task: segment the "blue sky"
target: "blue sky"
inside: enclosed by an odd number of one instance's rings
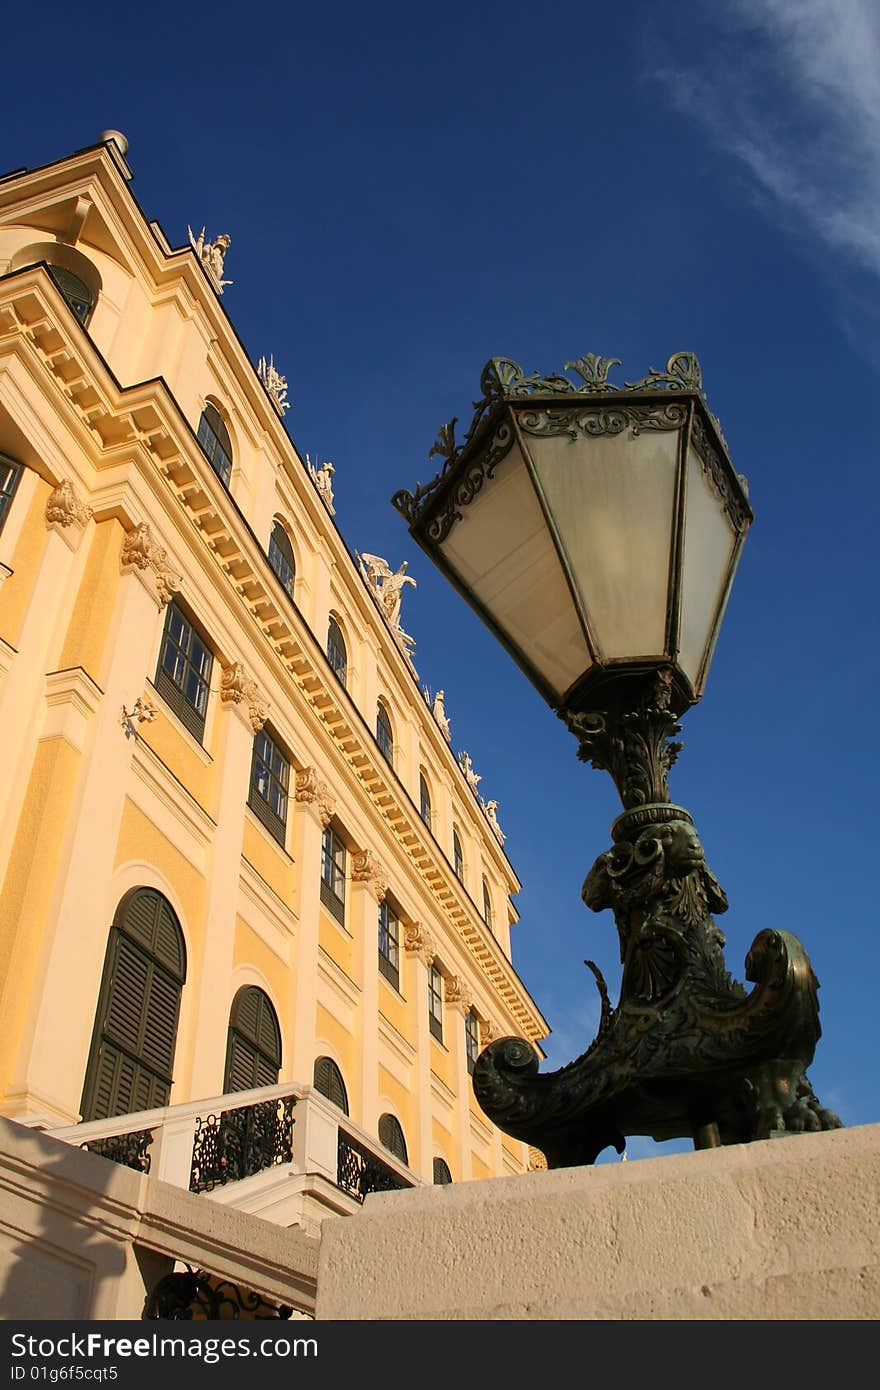
[[[410,562],[403,616],[423,683],[444,688],[455,748],[470,752],[485,796],[497,798],[510,856],[523,881],[513,959],[555,1029],[547,1044],[553,1066],[570,1060],[592,1040],[598,1007],[585,955],[601,964],[615,998],[619,969],[613,919],[586,912],[579,890],[618,809],[611,779],[576,762],[575,743],[480,624],[414,546],[388,499],[436,470],[426,457],[441,422],[468,413],[485,359],[500,354],[547,373],[590,351],[623,359],[619,380],[638,378],[680,349],[696,351],[737,468],[750,478],[755,515],[703,702],[684,721],[685,750],[671,776],[672,798],[692,809],[711,865],[729,894],[727,964],[740,980],[750,940],[765,926],[782,926],[802,937],[820,980],[823,1035],[811,1073],[817,1094],[850,1125],[880,1120],[875,993],[880,972],[876,903],[878,375],[880,355],[880,12],[866,0],[728,0],[728,4],[519,4],[340,4],[242,8],[231,3],[152,12],[149,24],[114,6],[47,7],[16,21],[16,43],[30,58],[4,72],[5,109],[19,114],[0,131],[0,167],[45,164],[116,126],[129,136],[135,196],[178,246],[188,225],[231,234],[224,304],[254,360],[271,352],[288,381],[288,429],[300,449],[334,461],[337,519],[350,547]]]

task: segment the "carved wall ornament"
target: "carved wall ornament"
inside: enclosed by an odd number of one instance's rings
[[[479,1020],[479,1029],[480,1043],[482,1048],[486,1047],[492,1042],[499,1037],[500,1030],[498,1026],[494,1021],[481,1018]]]
[[[295,772],[295,800],[301,804],[315,805],[324,829],[328,826],[335,815],[336,803],[326,783],[320,777],[317,769],[310,765]]]
[[[123,569],[134,568],[142,572],[151,569],[154,575],[159,602],[163,607],[179,589],[183,577],[170,566],[166,549],[155,540],[148,523],[140,523],[125,535],[122,546],[121,563]]]
[[[246,711],[248,720],[254,732],[260,732],[268,716],[270,706],[254,679],[248,676],[243,664],[237,661],[222,669],[220,697],[224,705],[232,705]]]
[[[330,515],[335,515],[335,509],[333,503],[333,496],[332,477],[336,471],[332,463],[326,460],[320,467],[313,464],[308,454],[306,454],[306,462],[309,473],[316,489]]]
[[[82,529],[93,515],[93,508],[82,502],[70,480],[65,478],[53,491],[47,500],[45,513],[47,525],[55,527],[67,528],[74,524]]]
[[[427,930],[421,923],[404,924],[404,945],[406,952],[418,955],[427,967],[431,966],[436,956],[436,948],[433,938]]]
[[[533,1146],[529,1146],[528,1152],[529,1164],[529,1171],[546,1171],[548,1167],[546,1156],[540,1150]]]
[[[229,279],[223,278],[225,256],[231,243],[231,237],[227,234],[219,234],[213,242],[205,241],[205,227],[203,226],[198,236],[194,236],[192,229],[188,227],[189,240],[217,295],[222,297],[224,286],[234,283]]]
[[[379,901],[384,900],[388,885],[388,879],[387,874],[377,855],[372,850],[359,850],[352,856],[352,881],[356,883],[363,883],[369,886]]]
[[[295,800],[301,803],[312,804],[317,799],[319,783],[317,769],[310,765],[301,769],[297,769],[295,775]]]
[[[147,722],[153,722],[158,716],[159,708],[148,693],[144,692],[136,701],[130,712],[124,705],[121,712],[120,723],[127,739],[138,736],[135,725]]]
[[[457,975],[450,975],[445,978],[444,985],[444,994],[446,1003],[458,1009],[464,1017],[470,1012],[473,1006],[473,999],[461,977]]]
[[[281,416],[289,409],[290,403],[287,399],[287,379],[276,370],[271,354],[268,360],[264,357],[260,358],[257,368],[258,374],[274,405]]]

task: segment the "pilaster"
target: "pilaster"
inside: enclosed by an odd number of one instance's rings
[[[214,743],[216,828],[208,872],[205,934],[197,979],[191,982],[197,996],[190,1091],[193,1096],[217,1094],[223,1090],[223,1073],[231,999],[230,982],[233,969],[235,929],[238,904],[242,846],[254,737],[264,724],[269,707],[256,684],[239,661],[222,669],[220,687],[220,714]]]
[[[361,990],[360,1011],[361,1072],[360,1078],[361,1100],[361,1126],[371,1134],[377,1133],[379,1116],[378,1093],[378,1009],[379,987],[378,952],[378,908],[387,891],[387,878],[378,857],[371,850],[359,850],[352,854],[350,927],[359,957]]]
[[[17,937],[8,977],[15,982],[17,999],[3,1009],[5,1030],[15,1028],[17,1043],[7,1034],[14,1058],[6,1111],[23,1117],[33,1110],[77,1117],[109,927],[115,905],[111,900],[111,882],[136,736],[120,715],[143,692],[153,651],[159,604],[155,590],[149,590],[123,563],[108,641],[109,658],[102,692],[80,668],[47,676],[42,701],[42,726],[34,767],[47,758],[53,767],[51,799],[40,798],[34,777],[18,834],[39,841],[39,854],[28,853],[25,844],[16,856],[19,881],[8,908],[28,930]],[[48,543],[57,555],[69,546],[64,538],[51,534]],[[48,553],[40,584],[52,568]],[[77,982],[76,1001],[71,1000],[72,980]],[[64,523],[48,518],[46,523],[56,527]]]
[[[294,835],[292,853],[297,865],[294,910],[297,916],[297,931],[295,947],[296,999],[292,1030],[291,1076],[295,1081],[308,1085],[312,1083],[315,1055],[321,866],[323,832],[334,815],[335,805],[327,787],[315,766],[307,766],[295,772],[293,798]]]
[[[455,1175],[459,1180],[467,1180],[472,1176],[471,1157],[470,1112],[471,1081],[467,1065],[464,1020],[472,1007],[472,999],[462,979],[454,975],[445,977],[444,990],[445,1003],[450,1015],[447,1045],[452,1053],[456,1080],[456,1098],[457,1128],[459,1135],[459,1173]],[[501,1173],[501,1167],[496,1165],[495,1171]]]
[[[404,944],[416,1013],[417,1087],[418,1111],[418,1164],[411,1163],[428,1183],[433,1181],[433,1156],[431,1070],[431,1041],[429,1025],[428,973],[436,954],[434,942],[429,932],[419,922],[404,925]]]

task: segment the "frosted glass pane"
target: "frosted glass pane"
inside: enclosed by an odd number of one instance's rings
[[[678,441],[678,431],[647,432],[633,439],[628,429],[619,435],[571,440],[569,436],[529,437],[527,445],[602,654],[607,658],[634,658],[664,653],[668,580]]]
[[[576,609],[532,484],[525,469],[518,447],[513,448],[472,503],[462,509],[462,520],[456,523],[440,550],[449,565],[493,617],[498,626],[544,676],[559,696],[589,667],[590,658],[577,615]]]
[[[718,496],[704,472],[698,456],[691,449],[687,463],[687,487],[679,663],[694,684],[722,601],[736,538],[732,524]]]

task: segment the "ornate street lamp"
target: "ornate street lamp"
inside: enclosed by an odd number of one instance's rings
[[[579,758],[611,773],[625,809],[611,827],[612,848],[599,856],[584,883],[583,899],[593,911],[614,910],[623,968],[619,1002],[612,1009],[604,979],[591,961],[603,1004],[598,1035],[583,1055],[557,1072],[539,1073],[536,1051],[521,1038],[499,1039],[482,1052],[474,1071],[474,1091],[485,1113],[504,1131],[544,1151],[551,1167],[592,1162],[608,1144],[622,1152],[626,1136],[692,1137],[697,1148],[754,1140],[780,1133],[838,1127],[839,1119],[819,1104],[805,1075],[820,1035],[816,978],[797,938],[780,929],[759,932],[745,961],[751,993],[732,980],[725,967],[722,935],[711,916],[727,910],[726,896],[707,865],[689,812],[670,801],[666,776],[680,749],[678,717],[701,697],[738,559],[753,516],[744,479],[733,468],[717,421],[707,408],[696,356],[678,352],[665,368],[621,389],[606,379],[617,360],[590,355],[565,365],[580,377],[528,375],[509,359],[491,359],[481,377],[482,396],[463,442],[455,443],[455,420],[443,427],[430,455],[443,459],[438,477],[392,498],[418,543],[482,618],[579,741]]]

